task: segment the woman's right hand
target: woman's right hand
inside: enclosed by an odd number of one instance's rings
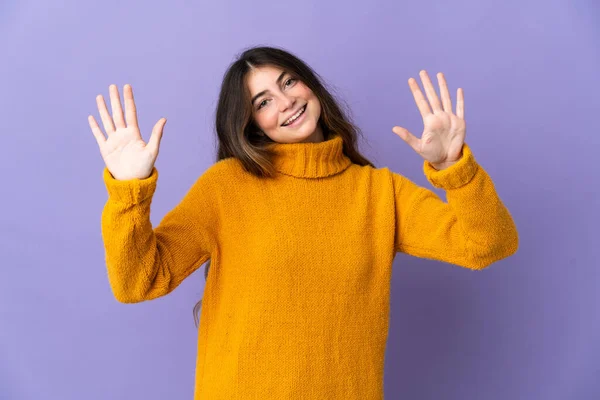
[[[159,152],[159,148],[166,119],[162,118],[155,124],[150,139],[147,144],[143,141],[139,130],[135,105],[131,86],[127,84],[124,87],[124,96],[126,116],[124,117],[117,86],[113,84],[109,86],[110,97],[113,114],[111,118],[102,95],[96,97],[99,112],[108,138],[105,138],[92,114],[88,117],[88,121],[99,146],[101,155],[108,169],[114,178],[118,180],[141,179],[148,178],[151,174],[154,164]]]

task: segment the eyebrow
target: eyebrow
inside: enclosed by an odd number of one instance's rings
[[[252,104],[254,104],[255,100],[267,92],[269,90],[265,90],[258,93],[252,98],[251,103]],[[287,71],[283,71],[276,80],[277,84],[280,84],[281,81],[285,75],[286,75]]]

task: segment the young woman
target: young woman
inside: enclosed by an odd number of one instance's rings
[[[153,229],[150,220],[150,204],[157,185],[158,170],[154,167],[166,119],[159,120],[146,144],[139,131],[131,85],[124,86],[125,116],[116,86],[110,85],[112,118],[101,95],[96,98],[107,138],[91,115],[88,119],[106,165],[103,174],[109,197],[102,214],[102,230],[110,285],[117,300],[128,304],[165,296],[209,259],[212,270],[206,283],[198,339],[195,399],[382,399],[384,358],[388,327],[391,268],[397,251],[478,271],[517,252],[518,234],[512,217],[497,194],[491,178],[477,162],[464,140],[466,132],[463,93],[459,88],[455,114],[443,74],[437,74],[441,95],[440,101],[425,70],[420,73],[429,103],[412,77],[408,83],[425,124],[421,139],[397,125],[392,130],[424,159],[423,170],[432,186],[446,190],[447,204],[433,192],[386,168],[377,168],[357,151],[357,130],[317,75],[305,62],[281,48],[257,47],[246,50],[228,69],[223,79],[216,115],[216,130],[219,145],[216,162],[199,177],[179,204]]]

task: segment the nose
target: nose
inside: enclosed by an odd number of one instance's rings
[[[280,103],[279,101],[280,107],[280,111],[284,111],[292,107],[295,103],[295,98],[292,97],[286,94],[285,93],[282,97]]]

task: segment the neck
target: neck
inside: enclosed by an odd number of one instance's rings
[[[304,142],[309,143],[307,142],[316,143],[322,142],[324,141],[324,137],[320,124],[317,124],[317,128],[315,130],[307,139],[302,142]]]
[[[281,173],[287,175],[302,178],[320,178],[330,176],[341,172],[350,166],[352,162],[343,152],[343,140],[341,136],[332,133],[328,139],[318,142],[276,143],[270,144],[269,147],[274,153],[273,164],[276,170]]]

